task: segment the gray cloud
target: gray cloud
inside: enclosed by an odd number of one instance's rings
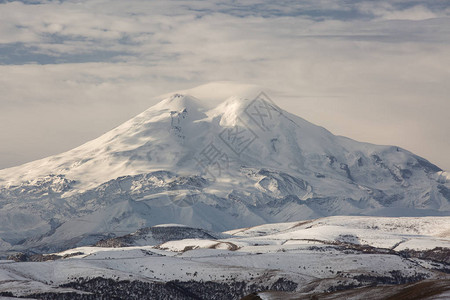
[[[231,1],[121,1],[91,0],[85,1],[0,2],[0,129],[0,168],[69,149],[111,128],[153,104],[155,95],[212,81],[229,80],[255,84],[266,87],[281,106],[337,133],[361,140],[385,144],[399,144],[450,170],[450,158],[445,150],[450,148],[449,94],[450,36],[450,5],[444,1],[333,1],[329,0],[293,1],[246,1],[242,3]]]

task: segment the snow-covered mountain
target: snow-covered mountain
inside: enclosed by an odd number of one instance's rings
[[[234,96],[221,98],[223,91],[233,87],[213,84],[182,93],[174,93],[134,118],[96,139],[70,151],[12,168],[0,170],[0,249],[4,252],[16,250],[55,251],[94,243],[102,239],[130,233],[142,228],[165,223],[178,223],[209,230],[220,231],[274,222],[286,222],[335,215],[415,216],[450,214],[450,182],[448,173],[424,159],[398,147],[373,145],[334,135],[325,129],[281,109],[264,93],[250,95],[250,90],[242,89]]]

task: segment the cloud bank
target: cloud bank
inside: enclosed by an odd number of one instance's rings
[[[92,0],[86,1],[0,1],[0,158],[0,168],[6,167],[70,149],[112,128],[155,103],[154,96],[212,81],[228,80],[264,86],[280,106],[338,134],[364,141],[383,144],[397,144],[429,159],[443,168],[450,169],[450,117],[450,86],[450,4],[443,1],[333,1],[329,0],[299,1],[185,1]]]

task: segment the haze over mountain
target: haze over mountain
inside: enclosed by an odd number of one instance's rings
[[[232,86],[210,84],[191,90],[197,97],[191,96],[189,91],[168,95],[159,103],[102,136],[70,151],[20,166],[0,171],[0,250],[5,251],[31,249],[37,251],[60,250],[93,243],[103,238],[129,233],[141,228],[164,223],[178,223],[210,230],[221,231],[273,222],[295,221],[333,215],[420,216],[430,215],[445,216],[450,214],[450,187],[448,173],[424,159],[404,149],[394,146],[381,146],[363,143],[335,135],[325,129],[281,109],[265,93],[257,93],[254,87],[241,86],[240,92],[232,97],[222,98],[227,89],[240,90]],[[222,104],[216,105],[218,98]]]

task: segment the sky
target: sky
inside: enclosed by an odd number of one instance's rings
[[[158,95],[216,81],[229,81],[262,86],[279,106],[337,134],[374,144],[398,145],[426,158],[446,170],[450,170],[450,2],[439,0],[417,1],[288,0],[206,1],[85,0],[67,1],[0,1],[0,169],[9,167],[69,150],[108,131],[154,104]]]

